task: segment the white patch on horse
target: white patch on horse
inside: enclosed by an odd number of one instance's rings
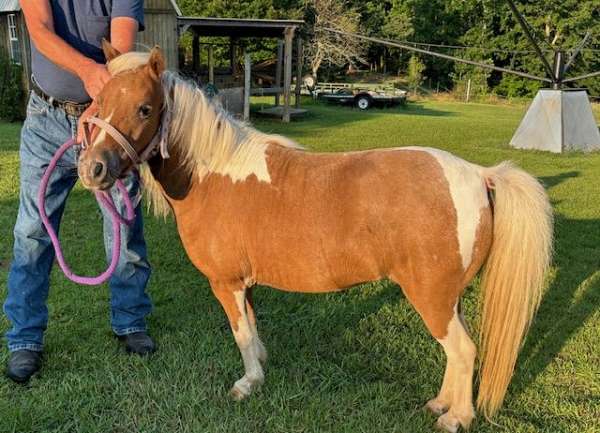
[[[442,415],[438,420],[438,425],[448,431],[457,431],[459,425],[468,426],[474,417],[474,411],[472,403],[472,381],[476,349],[463,324],[456,304],[454,308],[454,315],[448,324],[447,335],[438,341],[442,346],[447,358],[447,369],[439,396],[427,404],[435,410],[437,405],[441,409],[445,406],[450,407],[449,411]]]
[[[410,150],[427,152],[435,158],[442,168],[449,187],[457,218],[457,237],[464,270],[468,268],[471,263],[474,246],[482,208],[489,206],[489,202],[486,189],[485,180],[480,173],[481,167],[461,159],[445,151],[431,148],[417,147],[404,147],[397,150]]]
[[[128,91],[129,90],[125,87],[121,87],[120,90],[120,91],[122,95],[126,95]]]
[[[259,359],[259,354],[254,339],[254,334],[248,319],[245,306],[246,300],[246,294],[244,290],[234,292],[235,299],[238,310],[240,314],[237,325],[237,330],[233,331],[236,342],[241,353],[245,369],[245,373],[243,377],[237,381],[232,389],[232,396],[236,399],[242,399],[251,394],[253,389],[263,383],[264,379],[264,374]]]
[[[268,145],[263,143],[259,144],[254,144],[251,152],[243,151],[245,152],[235,152],[234,154],[224,167],[216,169],[214,172],[230,177],[234,183],[239,181],[243,181],[254,174],[259,181],[270,183],[271,177],[268,169],[266,153]]]
[[[102,127],[99,133],[92,144],[92,148],[93,147],[98,143],[102,143],[106,138],[107,133],[105,129],[103,128]],[[110,124],[110,120],[111,121],[114,114],[115,110],[113,110],[110,115],[103,119],[105,122]]]

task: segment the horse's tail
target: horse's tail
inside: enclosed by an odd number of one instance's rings
[[[546,273],[551,262],[553,222],[552,209],[545,190],[536,179],[510,163],[505,162],[495,167],[482,169],[482,174],[493,193],[494,210],[493,241],[482,278],[482,321],[480,329],[480,382],[477,403],[478,408],[488,418],[494,415],[500,408],[514,370],[518,352],[540,302]]]

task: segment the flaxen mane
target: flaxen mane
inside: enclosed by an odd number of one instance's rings
[[[218,104],[211,101],[195,84],[180,77],[177,73],[165,71],[162,76],[162,84],[166,97],[166,110],[170,111],[168,130],[168,145],[171,149],[175,147],[183,154],[182,167],[191,176],[203,177],[209,173],[218,173],[230,176],[234,182],[245,179],[250,173],[257,173],[257,166],[264,165],[258,172],[258,180],[269,180],[264,154],[267,148],[271,144],[294,148],[302,148],[298,144],[284,137],[277,135],[264,134],[248,125],[235,119]],[[156,215],[166,216],[171,210],[160,187],[151,174],[146,163],[140,169],[146,193]],[[146,64],[150,53],[130,52],[117,57],[108,64],[109,72],[114,75],[138,68]]]

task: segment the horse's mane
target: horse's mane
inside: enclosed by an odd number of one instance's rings
[[[165,94],[166,108],[171,114],[162,118],[171,118],[168,127],[168,145],[170,149],[176,149],[181,158],[182,168],[188,176],[197,176],[200,180],[209,173],[215,172],[230,176],[234,182],[243,180],[254,172],[260,180],[268,180],[255,172],[257,166],[264,165],[266,148],[271,144],[293,148],[302,148],[298,144],[282,136],[265,134],[234,118],[217,103],[211,101],[195,83],[188,81],[171,71],[165,71],[162,75],[162,84]],[[140,170],[146,193],[156,215],[166,216],[171,210],[164,196],[162,188],[153,177],[148,166],[144,164]],[[119,56],[109,62],[108,67],[110,74],[114,75],[141,67],[148,63],[149,53],[131,52]],[[262,175],[268,178],[268,172],[265,165]]]

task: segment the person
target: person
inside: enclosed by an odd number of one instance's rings
[[[26,382],[42,365],[43,337],[48,321],[47,299],[49,290],[49,275],[55,256],[49,237],[41,222],[36,198],[43,173],[54,153],[68,139],[77,137],[81,143],[81,120],[96,111],[94,100],[110,77],[101,48],[102,39],[106,37],[119,52],[129,52],[134,46],[137,32],[143,30],[143,0],[21,0],[21,6],[32,42],[32,91],[29,98],[26,117],[21,133],[20,156],[20,190],[19,209],[14,231],[14,250],[8,280],[8,293],[4,305],[4,311],[12,326],[5,335],[10,353],[6,374],[16,382]],[[145,355],[155,351],[155,344],[147,333],[145,318],[151,312],[152,306],[146,287],[151,271],[147,258],[141,213],[138,205],[135,222],[123,230],[120,260],[116,271],[109,281],[111,293],[111,328],[129,353]],[[66,153],[49,182],[46,209],[49,219],[57,231],[69,192],[77,181],[77,163],[79,148],[75,146]],[[107,257],[111,257],[112,237],[110,217],[103,209],[104,225],[104,240]],[[133,174],[124,181],[131,196],[135,198],[139,192],[138,178]],[[124,205],[118,194],[111,192],[120,210],[124,211]]]

